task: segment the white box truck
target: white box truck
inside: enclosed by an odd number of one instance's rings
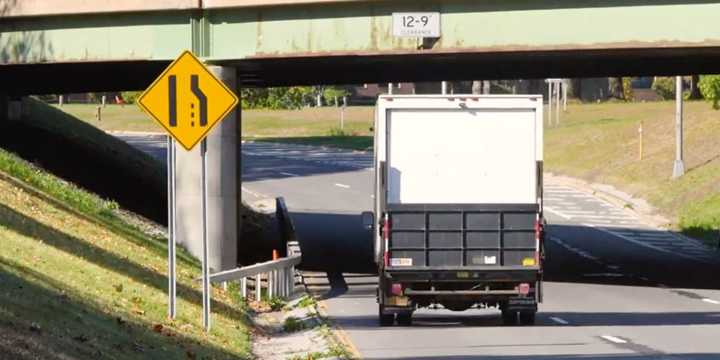
[[[375,255],[379,273],[378,300],[381,326],[411,324],[413,311],[425,307],[462,311],[471,308],[498,307],[505,324],[533,324],[538,304],[542,300],[543,220],[542,210],[543,106],[542,96],[412,95],[387,95],[378,98],[375,123],[375,211],[362,214],[365,225],[373,230]]]

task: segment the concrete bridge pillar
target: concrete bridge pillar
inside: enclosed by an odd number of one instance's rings
[[[207,169],[208,189],[208,248],[209,264],[212,272],[230,269],[237,267],[237,248],[239,229],[238,207],[239,203],[238,178],[239,171],[238,142],[240,112],[238,107],[210,132],[207,138],[207,149],[208,165]],[[177,157],[177,185],[176,189],[177,203],[177,241],[196,257],[201,259],[202,253],[201,172],[201,160],[199,143],[190,153],[176,143]],[[231,89],[237,91],[237,80],[235,67],[209,66],[210,70]]]

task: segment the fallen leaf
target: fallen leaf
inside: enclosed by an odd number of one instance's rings
[[[163,325],[161,324],[157,324],[153,325],[153,331],[157,333],[162,333],[163,327]]]

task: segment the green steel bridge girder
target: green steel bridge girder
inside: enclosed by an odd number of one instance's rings
[[[576,0],[554,1],[522,0],[489,0],[419,1],[368,1],[203,10],[184,10],[155,12],[12,18],[0,18],[0,64],[20,64],[152,60],[170,60],[187,48],[211,62],[226,63],[248,60],[320,56],[324,57],[370,55],[439,54],[632,49],[720,48],[720,1],[651,0]],[[437,11],[441,13],[441,38],[429,46],[421,47],[420,39],[392,37],[391,13],[405,11]]]

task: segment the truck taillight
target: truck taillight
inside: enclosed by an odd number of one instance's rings
[[[384,263],[386,267],[389,266],[389,239],[391,226],[389,218],[386,213],[383,224],[382,232],[384,243]]]
[[[543,233],[544,229],[542,224],[541,219],[537,219],[535,223],[535,233],[536,245],[535,260],[535,264],[539,266],[540,264],[540,251],[542,247],[542,243]]]

